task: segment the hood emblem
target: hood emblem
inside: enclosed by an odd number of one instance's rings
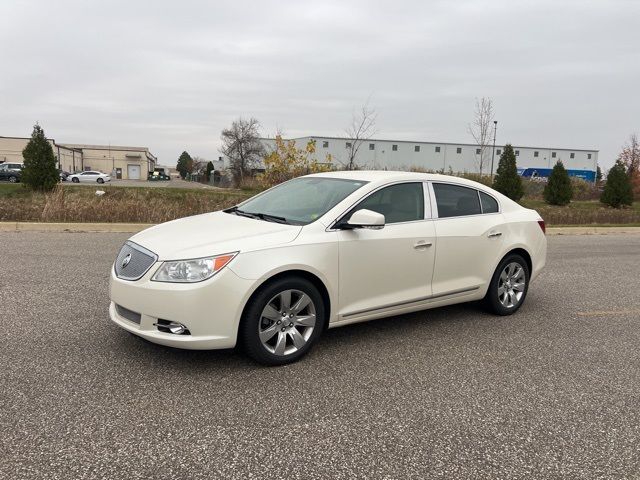
[[[122,269],[123,268],[126,268],[129,263],[130,263],[131,259],[131,255],[130,253],[126,255],[121,264]]]

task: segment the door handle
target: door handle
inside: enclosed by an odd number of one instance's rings
[[[491,232],[488,234],[488,238],[498,237],[502,235],[502,232],[498,232],[494,231],[495,232]]]
[[[433,242],[419,241],[418,242],[414,244],[414,249],[418,249],[431,247]]]

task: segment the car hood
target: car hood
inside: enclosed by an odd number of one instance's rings
[[[130,240],[156,253],[160,260],[172,260],[197,258],[238,251],[248,251],[261,249],[288,243],[294,240],[300,232],[301,226],[281,224],[234,215],[220,211],[180,219],[157,225],[136,234]]]

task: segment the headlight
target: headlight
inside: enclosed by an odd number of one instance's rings
[[[164,262],[152,278],[152,281],[180,283],[190,283],[203,281],[210,278],[223,268],[239,253],[237,252],[216,256],[196,259]]]

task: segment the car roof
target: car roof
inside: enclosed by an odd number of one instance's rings
[[[319,177],[332,178],[381,183],[401,181],[437,181],[465,185],[476,188],[486,189],[486,186],[474,181],[451,175],[447,175],[417,172],[374,170],[357,170],[353,171],[335,171],[308,175],[311,177]]]
[[[354,171],[335,171],[309,175],[309,177],[318,177],[342,179],[370,182],[375,185],[382,185],[389,183],[408,181],[430,181],[446,183],[451,183],[487,192],[500,199],[501,208],[505,211],[510,210],[516,210],[524,208],[512,200],[484,184],[453,175],[448,175],[416,172],[394,171],[368,170],[358,170]]]

